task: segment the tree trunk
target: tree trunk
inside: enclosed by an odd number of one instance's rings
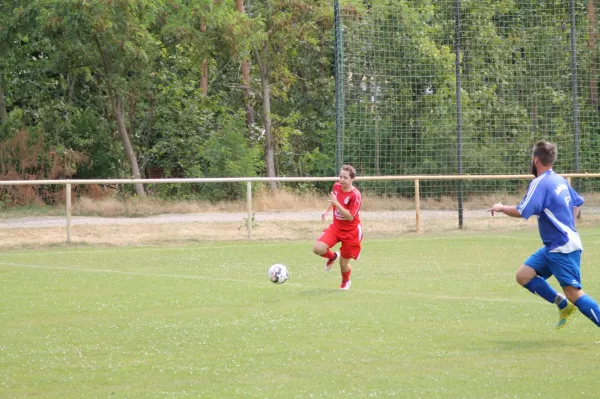
[[[122,138],[124,144],[126,155],[130,163],[132,170],[134,179],[140,179],[141,177],[136,155],[135,154],[127,131],[123,109],[123,97],[115,91],[110,82],[110,77],[112,73],[112,63],[109,55],[103,46],[98,36],[94,36],[94,40],[97,46],[103,64],[105,75],[105,79],[107,82],[107,89],[112,110],[117,123],[117,126]],[[140,183],[135,184],[137,194],[141,196],[146,196],[143,185]]]
[[[590,52],[590,86],[589,99],[596,112],[599,112],[598,95],[598,87],[596,61],[597,54],[596,43],[596,28],[597,22],[596,11],[596,7],[593,0],[588,0],[589,35],[589,42],[588,44]]]
[[[201,71],[202,75],[201,80],[201,92],[203,97],[207,97],[208,87],[208,62],[206,58],[204,58],[202,62]]]
[[[256,61],[260,71],[261,82],[263,94],[263,118],[265,138],[265,161],[267,177],[276,177],[274,157],[274,142],[272,132],[270,95],[269,80],[269,74],[268,67],[262,59],[257,50],[255,53]],[[269,187],[272,191],[276,190],[277,186],[276,182],[269,182]],[[267,48],[262,48],[265,53]]]
[[[119,132],[120,133],[124,144],[126,155],[132,168],[133,176],[134,179],[140,179],[141,177],[136,155],[135,155],[126,127],[123,109],[123,98],[119,95],[113,95],[111,99],[111,103]],[[140,182],[135,185],[137,195],[146,196],[145,191],[143,186]]]
[[[249,61],[245,60],[242,64],[242,72],[244,88],[244,96],[246,115],[246,125],[249,126],[255,124],[255,114],[254,109],[251,102],[252,95],[251,90],[251,86]]]
[[[6,123],[7,115],[3,88],[1,79],[0,81],[0,124],[3,125]]]
[[[202,62],[201,69],[201,92],[203,97],[207,97],[208,87],[208,61],[206,57],[204,57]],[[206,32],[207,30],[206,24],[203,22],[200,27],[201,32]]]
[[[255,115],[253,107],[251,103],[251,90],[250,69],[248,60],[244,60],[241,66],[243,82],[244,92],[244,96],[246,115],[246,125],[249,126],[255,124]],[[236,10],[241,13],[245,13],[243,0],[236,0]]]
[[[143,139],[143,145],[147,148],[152,148],[151,140],[153,133],[153,126],[155,121],[156,107],[156,101],[155,97],[151,95],[148,99],[149,106],[147,118],[148,122],[147,127],[147,131],[142,135]],[[147,163],[149,162],[152,156],[147,154],[143,159],[139,159],[143,162],[140,166],[140,173],[147,177],[149,176],[146,172]]]
[[[67,89],[68,87],[66,106],[67,104],[67,109],[65,117],[65,120],[69,120],[71,113],[71,108],[74,91],[75,85],[77,79],[75,74],[67,73]]]

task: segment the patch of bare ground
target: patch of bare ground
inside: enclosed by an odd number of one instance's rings
[[[72,225],[72,243],[76,245],[113,245],[117,246],[178,244],[190,242],[248,240],[246,201],[215,203],[192,201],[169,202],[150,198],[121,200],[106,198],[98,200],[80,198],[74,203],[73,214],[79,216],[94,216],[90,222],[87,217]],[[328,205],[326,197],[312,193],[293,193],[286,190],[280,190],[274,193],[263,191],[254,194],[252,204],[256,217],[253,221],[252,240],[314,240],[330,222],[320,221],[318,216]],[[366,240],[379,237],[394,237],[417,234],[415,207],[413,199],[368,196],[364,198],[361,216]],[[66,243],[66,224],[64,219],[54,217],[54,221],[38,224],[29,222],[37,217],[27,215],[27,223],[22,219],[11,219],[0,224],[0,248],[31,247],[62,245]],[[487,196],[471,197],[464,203],[464,219],[463,230],[467,232],[512,231],[523,229],[535,229],[536,222],[534,217],[527,222],[502,215],[491,217],[486,211],[491,204],[499,201],[509,204],[519,202],[521,198],[499,193]],[[444,197],[436,200],[423,200],[421,204],[420,233],[450,233],[459,231],[456,198]],[[600,223],[600,194],[587,194],[585,204],[592,204],[591,210],[585,208],[580,225],[592,225]]]
[[[78,225],[72,227],[72,245],[97,245],[124,246],[180,244],[211,241],[241,241],[249,239],[247,228],[242,220],[238,223],[222,222],[204,222],[147,224],[107,225]],[[314,240],[327,226],[329,222],[313,221],[300,221],[271,220],[256,223],[252,231],[252,240],[260,241],[265,240]],[[45,228],[26,228],[0,229],[0,248],[39,247],[62,245],[66,244],[66,227],[47,227]],[[365,239],[408,236],[417,234],[415,221],[411,217],[382,220],[363,220]],[[536,228],[536,222],[532,219],[528,222],[503,216],[493,218],[489,216],[485,218],[468,218],[464,220],[463,232],[494,233]],[[426,218],[422,220],[421,234],[459,232],[457,219],[453,218]],[[600,221],[600,216],[594,215],[586,217],[579,225],[597,225]]]

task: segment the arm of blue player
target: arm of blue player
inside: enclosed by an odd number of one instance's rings
[[[517,211],[517,207],[515,206],[507,206],[500,203],[497,203],[487,210],[489,211],[493,217],[496,212],[503,213],[507,215],[512,217],[519,218],[521,217],[521,214]]]

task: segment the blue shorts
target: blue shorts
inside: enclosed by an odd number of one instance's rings
[[[534,269],[539,276],[547,280],[553,274],[558,281],[561,287],[570,286],[580,289],[582,288],[581,284],[580,269],[581,249],[570,253],[550,252],[546,247],[542,247],[529,257],[524,263],[528,266]]]

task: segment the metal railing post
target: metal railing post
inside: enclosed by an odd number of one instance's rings
[[[416,232],[419,233],[421,232],[421,224],[420,219],[421,221],[420,208],[420,181],[419,179],[415,179],[414,185],[415,191],[415,204],[416,226]]]
[[[72,217],[71,184],[67,182],[66,187],[66,215],[67,237],[67,244],[71,244],[71,221]]]
[[[247,223],[248,239],[251,240],[252,238],[252,226],[253,222],[252,213],[252,184],[249,180],[247,183]]]

